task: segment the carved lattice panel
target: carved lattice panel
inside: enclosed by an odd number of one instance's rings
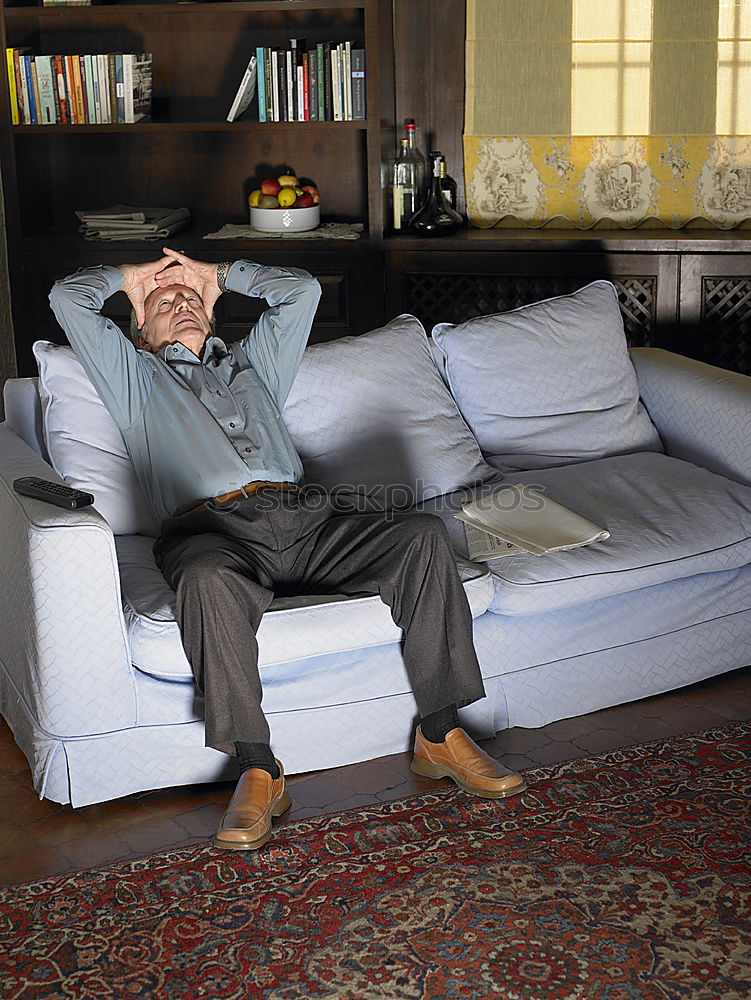
[[[751,375],[751,279],[743,277],[714,277],[705,276],[702,280],[702,359],[714,365]]]
[[[453,274],[419,272],[406,274],[406,300],[404,308],[418,317],[429,332],[439,322],[459,323],[471,317],[504,312],[547,298],[572,292],[586,284],[586,280],[580,277]],[[629,346],[651,346],[656,293],[655,276],[639,277],[612,277],[617,290]]]

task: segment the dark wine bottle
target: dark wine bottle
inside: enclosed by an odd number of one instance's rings
[[[441,183],[441,175],[440,160],[433,158],[433,174],[431,188],[425,205],[413,218],[410,225],[411,230],[417,235],[430,237],[434,236],[449,235],[462,228],[463,224],[462,216],[452,208],[448,202]]]
[[[434,161],[438,161],[440,171],[441,183],[442,189],[451,208],[457,210],[458,199],[457,196],[457,185],[455,180],[447,174],[447,165],[445,159],[440,151],[434,150],[429,153],[429,172],[432,179],[434,168]]]

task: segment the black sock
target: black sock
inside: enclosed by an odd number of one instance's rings
[[[444,743],[446,733],[459,726],[456,704],[452,704],[447,707],[430,714],[420,720],[420,728],[426,740],[433,743]]]
[[[235,742],[238,761],[242,773],[252,768],[259,768],[267,771],[275,779],[280,776],[280,769],[274,757],[269,744],[255,743]]]

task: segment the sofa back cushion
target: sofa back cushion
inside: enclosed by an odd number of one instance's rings
[[[369,333],[307,348],[283,416],[305,465],[307,481],[327,488],[358,487],[371,493],[376,506],[402,506],[496,476],[496,472],[483,461],[480,450],[432,361],[425,331],[414,317],[402,316],[383,328]],[[53,467],[71,486],[93,493],[97,508],[116,534],[159,535],[159,525],[138,482],[120,432],[71,348],[41,341],[33,346],[39,369],[39,392],[42,404],[44,439]]]
[[[480,450],[432,360],[428,337],[419,321],[411,315],[401,315],[381,328],[362,335],[310,346],[306,351],[284,411],[285,421],[305,467],[306,480],[329,490],[353,487],[368,492],[387,507],[405,505],[495,477],[495,471],[484,462]]]
[[[159,522],[149,505],[138,481],[118,427],[103,404],[82,366],[70,347],[39,340],[33,347],[39,370],[39,393],[42,405],[44,438],[51,465],[72,487],[93,493],[96,510],[107,520],[114,534],[142,534],[155,536],[159,534]]]
[[[616,291],[612,283],[599,279],[571,294],[548,299],[506,313],[474,318],[458,325],[440,324],[433,329],[433,337],[445,358],[445,373],[449,386],[488,463],[503,471],[538,469],[626,453],[662,450],[659,437],[639,399],[636,376],[629,356]]]

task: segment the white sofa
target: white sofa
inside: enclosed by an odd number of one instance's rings
[[[449,527],[474,618],[475,642],[488,694],[460,714],[477,739],[511,726],[532,727],[654,694],[751,663],[751,379],[655,349],[627,350],[613,285],[599,280],[574,293],[505,314],[436,328],[431,341],[413,317],[401,316],[376,332],[308,348],[284,415],[310,480],[330,488],[353,485],[382,507],[415,503],[441,516]],[[155,526],[115,428],[69,348],[42,343],[36,346],[41,378],[9,380],[5,387],[6,422],[0,426],[0,590],[4,617],[0,638],[0,708],[28,760],[39,795],[80,806],[141,790],[234,777],[234,760],[204,746],[201,699],[183,652],[172,608],[172,596],[151,556]],[[400,656],[400,636],[380,598],[311,598],[277,601],[263,619],[259,637],[261,671],[274,748],[290,773],[336,766],[410,748],[416,710]],[[454,514],[468,487],[518,483],[538,484],[552,497],[608,529],[611,538],[576,551],[474,564],[466,562],[463,529]],[[28,475],[70,482],[95,494],[96,506],[70,512],[15,494],[12,480]]]

